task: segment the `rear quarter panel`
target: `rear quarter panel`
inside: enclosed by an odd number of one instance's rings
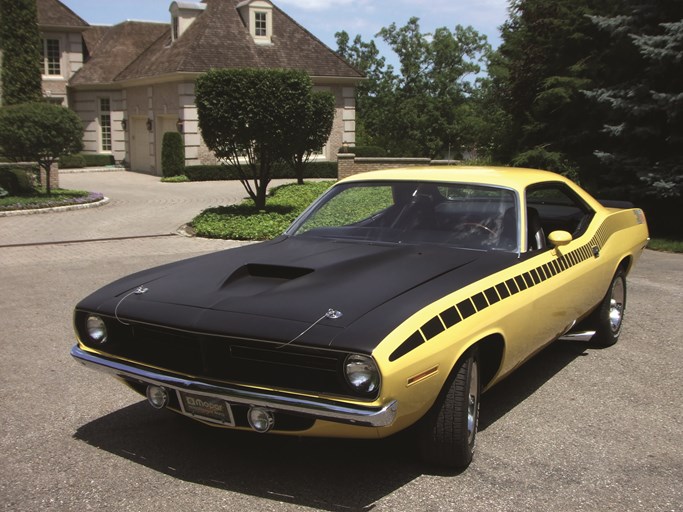
[[[450,294],[424,308],[406,320],[386,338],[373,353],[383,374],[382,400],[399,399],[399,417],[392,431],[399,430],[418,420],[433,404],[458,359],[474,344],[490,335],[500,335],[504,341],[503,359],[488,387],[500,380],[590,312],[602,299],[618,267],[625,261],[629,261],[627,270],[637,261],[647,242],[647,227],[641,210],[609,210],[604,208],[597,212],[585,234],[562,247],[549,249],[535,255],[527,255],[508,268]]]

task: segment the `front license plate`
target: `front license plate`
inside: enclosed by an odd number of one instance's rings
[[[230,405],[226,401],[211,397],[184,392],[178,390],[178,396],[182,411],[186,415],[199,419],[230,426],[235,426],[234,419]]]

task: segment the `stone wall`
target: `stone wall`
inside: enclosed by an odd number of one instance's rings
[[[370,171],[396,168],[413,167],[426,167],[434,165],[457,165],[461,163],[460,161],[432,160],[428,158],[398,158],[372,157],[357,157],[351,153],[340,153],[338,156],[338,178],[342,179],[357,174]]]

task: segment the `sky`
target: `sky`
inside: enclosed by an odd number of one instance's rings
[[[419,18],[422,32],[433,32],[436,28],[445,27],[453,30],[456,25],[471,26],[479,32],[487,36],[489,42],[495,49],[500,43],[499,28],[507,18],[508,0],[274,0],[275,4],[329,47],[336,51],[335,33],[344,29],[352,39],[359,33],[364,41],[370,41],[380,29],[394,23],[401,28],[412,15]],[[60,0],[91,25],[111,25],[127,20],[170,22],[169,7],[172,0]],[[389,61],[393,60],[386,47],[376,40],[380,49]]]

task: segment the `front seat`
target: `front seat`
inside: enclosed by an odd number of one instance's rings
[[[527,228],[528,250],[531,251],[538,251],[546,249],[546,238],[542,228],[538,211],[534,208],[528,206],[527,211]]]

